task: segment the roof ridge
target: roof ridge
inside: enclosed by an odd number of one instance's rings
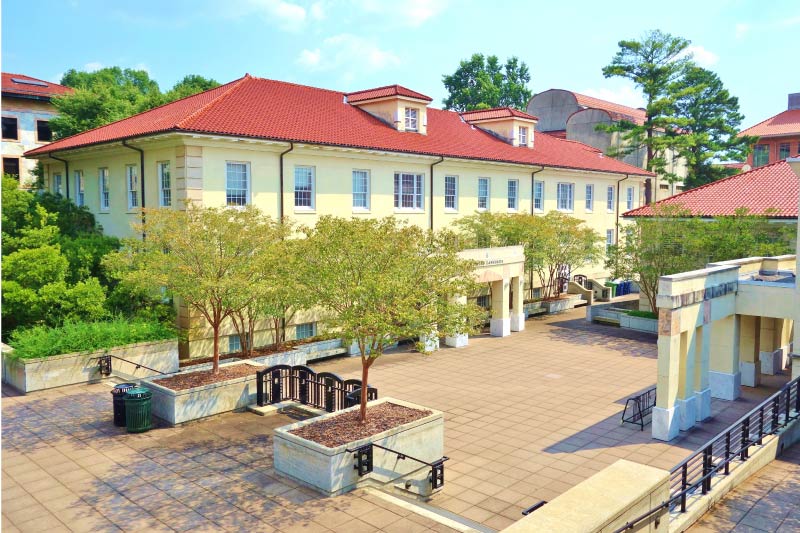
[[[248,74],[251,79],[261,81],[265,81],[274,83],[278,83],[308,89],[312,89],[342,95],[349,94],[342,91],[332,89],[292,82],[281,80],[250,75]]]
[[[746,132],[755,128],[785,113],[792,111],[800,111],[800,110],[790,109],[786,109],[779,112],[749,127],[745,128],[738,133],[737,136],[741,136],[746,134]],[[769,134],[766,135],[769,136]]]
[[[569,90],[573,95],[577,95],[583,97],[592,99],[607,103],[613,105],[622,107],[627,108],[632,110],[646,113],[646,109],[634,107],[628,105],[615,102],[601,98]]]
[[[246,74],[242,77],[229,83],[231,86],[220,94],[212,99],[204,105],[194,111],[179,121],[173,126],[176,128],[183,129],[183,125],[189,121],[195,118],[223,99],[241,85],[244,81],[254,78],[248,74]],[[182,100],[181,98],[175,102]]]
[[[363,92],[374,91],[383,89],[387,89],[393,87],[402,87],[409,90],[408,87],[403,86],[397,83],[393,83],[395,84],[390,84],[382,86],[354,91],[343,93],[347,95],[355,94]]]

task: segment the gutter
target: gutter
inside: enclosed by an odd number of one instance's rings
[[[279,223],[284,224],[284,163],[283,165],[284,156],[294,150],[294,142],[290,142],[290,148],[279,154],[279,188],[278,201]]]
[[[69,199],[69,191],[70,193],[69,184],[70,180],[69,179],[69,165],[67,160],[56,157],[51,154],[47,154],[48,157],[57,161],[64,163],[65,167],[66,194],[66,198]]]
[[[531,216],[535,216],[535,185],[536,181],[535,179],[535,175],[543,171],[546,168],[542,165],[538,170],[531,172],[531,208],[530,210]],[[544,208],[544,206],[541,207]],[[541,210],[544,211],[544,209]]]
[[[630,178],[627,173],[623,179],[617,180],[616,191],[616,208],[615,239],[615,245],[619,245],[619,233],[620,203],[620,183]]]
[[[434,183],[434,172],[433,167],[444,161],[444,157],[440,155],[440,159],[430,165],[430,220],[429,218],[430,230],[433,231],[434,229],[434,210],[433,206],[434,198],[434,193],[433,189]]]
[[[133,150],[139,152],[140,156],[140,172],[141,196],[141,207],[140,205],[141,222],[143,226],[142,237],[143,242],[146,238],[146,232],[144,228],[145,220],[145,211],[146,203],[145,186],[144,153],[142,149],[128,145],[127,140],[123,139],[122,142],[122,146]],[[128,185],[126,183],[126,190]]]

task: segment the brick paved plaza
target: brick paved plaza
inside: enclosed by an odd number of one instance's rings
[[[499,530],[521,517],[521,510],[541,500],[549,500],[620,458],[668,469],[769,394],[786,376],[779,377],[735,402],[713,401],[713,419],[668,444],[650,439],[649,428],[620,427],[619,418],[626,398],[655,384],[656,337],[584,322],[582,309],[525,323],[527,330],[505,338],[475,337],[465,349],[444,349],[430,356],[403,351],[387,354],[373,366],[370,381],[382,396],[397,397],[444,411],[446,420],[446,485],[430,503],[444,515],[454,513],[481,530]],[[97,383],[19,396],[4,388],[2,411],[2,521],[4,531],[188,531],[449,531],[445,524],[364,490],[335,498],[324,498],[274,473],[272,466],[271,429],[293,421],[286,415],[262,417],[249,413],[230,413],[176,428],[159,428],[145,434],[129,435],[111,425],[111,384]],[[334,359],[312,366],[348,377],[361,377],[358,359]]]

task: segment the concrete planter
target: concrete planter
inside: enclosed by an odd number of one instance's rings
[[[622,313],[620,315],[620,327],[622,328],[651,333],[658,334],[658,319],[638,317]]]
[[[574,308],[576,304],[580,302],[580,299],[572,298],[565,298],[567,299],[550,300],[542,302],[543,306],[548,314],[559,313]]]
[[[178,391],[158,385],[157,378],[148,378],[141,383],[152,391],[152,413],[171,424],[175,425],[246,407],[256,401],[256,374]],[[260,369],[264,366],[250,361],[244,361],[219,365],[223,367],[245,364]]]
[[[526,303],[523,306],[523,311],[526,317],[527,318],[536,315],[546,313],[547,311],[542,301]]]
[[[301,352],[305,353],[307,361],[311,361],[331,356],[345,354],[347,351],[344,346],[341,338],[335,338],[297,345],[294,349]]]
[[[96,382],[103,378],[99,371],[97,358],[107,353],[132,362],[131,364],[112,357],[112,374],[127,379],[139,379],[158,374],[143,368],[136,368],[137,363],[167,373],[179,371],[178,344],[174,339],[167,341],[144,342],[90,352],[80,352],[35,359],[14,359],[3,353],[3,381],[24,393],[69,385]]]
[[[370,443],[375,443],[398,451],[427,462],[432,462],[442,458],[444,439],[444,419],[442,413],[422,406],[391,398],[383,398],[370,403],[370,406],[388,402],[412,408],[432,411],[430,415],[364,439],[355,441],[333,448],[329,448],[290,433],[294,429],[349,411],[358,410],[358,406],[312,419],[277,428],[274,434],[274,467],[276,471],[330,496],[342,494],[356,488],[369,478],[380,482],[390,481],[405,475],[416,475],[420,484],[426,483],[428,467],[411,460],[398,460],[396,455],[373,447],[373,473],[360,478],[354,468],[353,453],[345,451]]]
[[[250,359],[248,360],[265,366],[283,365],[284,364],[293,366],[298,365],[305,365],[307,362],[307,353],[303,351],[295,349]]]

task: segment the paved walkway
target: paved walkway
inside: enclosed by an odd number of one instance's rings
[[[762,469],[724,498],[692,527],[688,531],[692,533],[721,532],[762,533],[767,532],[792,533],[800,531],[800,445],[795,445]]]
[[[383,397],[393,396],[442,410],[446,418],[446,485],[431,503],[497,531],[519,519],[521,510],[541,500],[549,500],[622,457],[668,469],[771,392],[764,388],[749,391],[737,402],[713,402],[713,419],[669,444],[651,440],[648,429],[620,426],[619,419],[626,398],[653,385],[656,371],[655,336],[584,323],[582,309],[567,314],[527,321],[527,330],[502,339],[477,337],[464,349],[444,349],[432,355],[399,352],[385,355],[372,368],[370,380]],[[111,425],[111,397],[108,383],[58,389],[21,396],[2,397],[2,525],[4,531],[230,530],[275,531],[448,531],[443,525],[361,491],[336,498],[324,498],[276,474],[272,467],[271,430],[292,421],[287,416],[261,417],[248,413],[231,413],[175,428],[162,428],[140,435],[129,435]],[[313,365],[348,376],[361,377],[357,357]]]

